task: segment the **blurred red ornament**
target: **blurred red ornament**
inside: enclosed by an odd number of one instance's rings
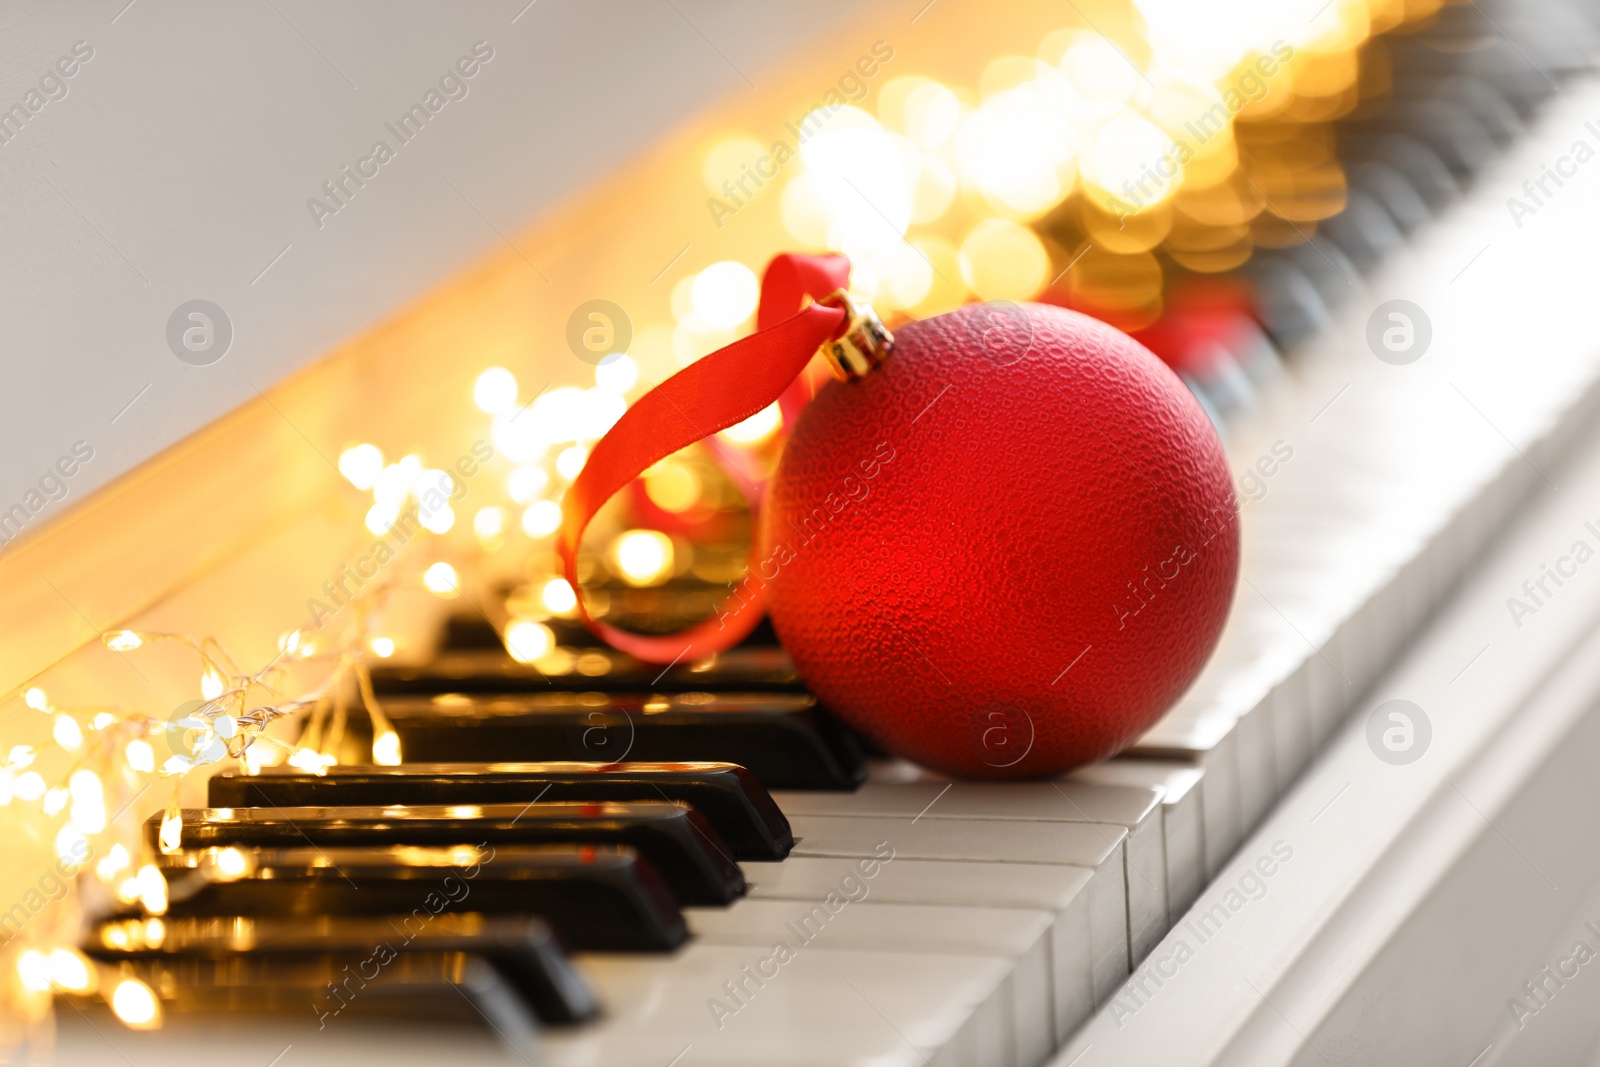
[[[1203,277],[1186,279],[1171,288],[1162,317],[1148,327],[1132,332],[1132,336],[1181,375],[1204,378],[1216,375],[1221,362],[1242,362],[1260,336],[1250,291],[1243,283],[1233,279]]]
[[[752,626],[764,594],[779,636],[810,687],[831,710],[886,750],[943,773],[983,777],[1040,777],[1112,755],[1146,730],[1188,687],[1216,644],[1232,598],[1239,563],[1236,505],[1223,450],[1206,415],[1171,369],[1126,335],[1081,313],[1043,305],[978,304],[898,329],[885,359],[856,378],[828,383],[800,413],[768,492],[750,572],[735,608],[677,639],[621,634],[619,647],[660,661],[728,646]],[[684,384],[685,371],[657,388],[664,399],[629,427],[627,415],[596,449],[575,490],[561,547],[571,560],[588,514],[669,442],[647,444],[673,424],[669,405],[689,423],[731,419],[798,372],[793,346],[834,338],[857,321],[834,308],[816,305],[695,365],[730,357]],[[835,258],[779,257],[812,296],[838,274]],[[726,404],[716,375],[759,364],[768,379],[760,390],[736,383],[737,403]],[[791,312],[799,293],[781,297]]]

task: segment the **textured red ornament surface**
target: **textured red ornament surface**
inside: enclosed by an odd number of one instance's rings
[[[845,720],[890,752],[947,774],[988,777],[1040,776],[1107,757],[1137,738],[1181,695],[1210,655],[1229,609],[1238,567],[1237,508],[1221,443],[1198,404],[1171,370],[1125,334],[1086,316],[1053,306],[975,306],[899,328],[890,358],[861,380],[826,385],[802,414],[788,443],[764,510],[762,578],[769,582],[770,610],[777,632],[813,691]]]

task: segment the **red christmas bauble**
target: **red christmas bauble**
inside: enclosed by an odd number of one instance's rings
[[[773,624],[807,683],[832,711],[887,751],[949,775],[983,777],[1039,777],[1105,758],[1139,737],[1190,685],[1216,643],[1233,595],[1239,556],[1237,508],[1222,446],[1202,409],[1170,369],[1127,335],[1082,314],[1045,305],[975,305],[897,329],[888,359],[860,379],[827,384],[798,418],[767,496],[762,519],[763,563]]]

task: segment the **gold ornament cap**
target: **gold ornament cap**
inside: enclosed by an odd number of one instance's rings
[[[826,359],[836,378],[845,381],[863,377],[888,356],[893,346],[893,336],[869,304],[852,296],[844,289],[839,289],[821,298],[818,304],[845,309],[847,318],[844,331],[837,339],[824,343],[819,350]]]

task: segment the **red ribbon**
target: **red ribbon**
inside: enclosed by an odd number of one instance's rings
[[[748,418],[778,400],[787,421],[805,401],[802,373],[818,347],[842,333],[847,313],[841,308],[805,303],[847,286],[850,266],[844,256],[779,255],[768,266],[763,277],[756,332],[706,356],[661,383],[634,403],[593,448],[583,469],[565,496],[558,547],[584,623],[607,643],[646,662],[665,663],[692,660],[732,647],[753,629],[762,615],[762,597],[758,592],[718,610],[713,617],[677,634],[660,636],[633,634],[591,617],[577,577],[577,557],[584,530],[602,505],[651,466],[681,449]],[[750,557],[752,567],[759,556],[759,540],[753,536]]]

